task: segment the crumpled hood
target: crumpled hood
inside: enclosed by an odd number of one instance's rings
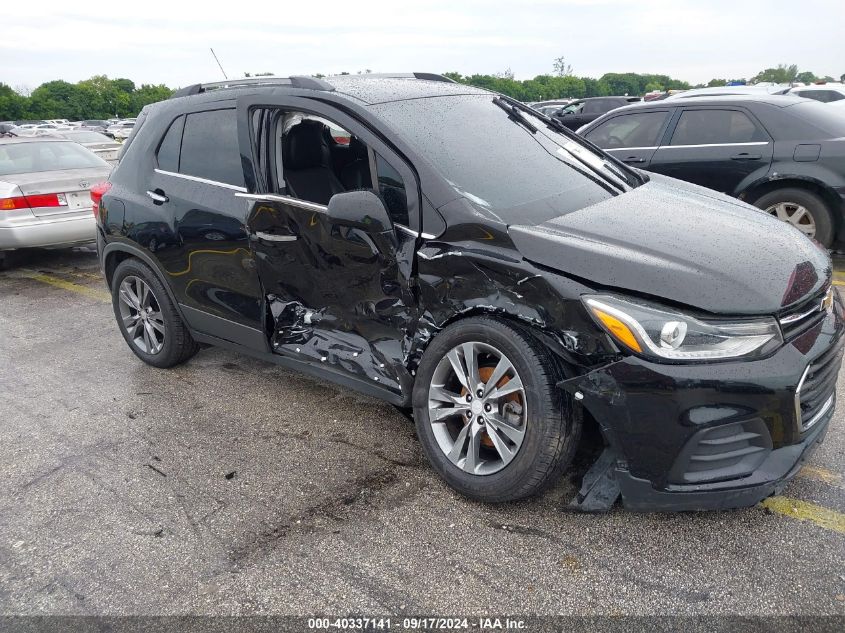
[[[654,174],[649,182],[631,191],[535,226],[511,225],[507,230],[517,249],[529,260],[600,285],[652,295],[710,312],[725,314],[774,314],[816,292],[831,281],[832,267],[829,256],[798,230],[750,206],[716,192]]]

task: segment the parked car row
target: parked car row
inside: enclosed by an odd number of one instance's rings
[[[127,119],[111,119],[107,120],[93,119],[74,122],[70,122],[65,119],[56,119],[36,121],[12,121],[0,122],[0,133],[9,134],[16,136],[29,137],[73,130],[83,130],[99,132],[113,139],[122,141],[128,137],[135,123],[135,118]]]
[[[774,95],[756,96],[702,96],[694,99],[669,99],[629,106],[615,110],[579,129],[579,133],[626,164],[655,173],[664,174],[742,199],[789,223],[828,248],[845,238],[845,114],[826,104],[799,97]]]

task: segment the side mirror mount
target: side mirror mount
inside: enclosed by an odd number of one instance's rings
[[[327,214],[332,223],[358,228],[368,233],[379,233],[389,230],[392,225],[386,209],[380,198],[372,190],[362,190],[336,194],[329,200]]]

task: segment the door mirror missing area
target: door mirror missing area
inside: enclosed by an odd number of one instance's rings
[[[333,196],[329,201],[327,214],[332,223],[361,229],[369,233],[379,233],[390,229],[391,225],[387,210],[379,197],[370,190],[340,193]]]

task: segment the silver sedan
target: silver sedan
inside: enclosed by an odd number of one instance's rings
[[[70,130],[55,133],[56,136],[76,142],[84,146],[93,152],[98,156],[112,165],[116,165],[119,153],[122,147],[121,144],[99,132],[87,130]]]
[[[39,138],[0,138],[0,260],[4,251],[29,247],[59,247],[94,241],[96,228],[89,188],[108,178],[112,166],[84,147],[70,140],[43,137]]]

